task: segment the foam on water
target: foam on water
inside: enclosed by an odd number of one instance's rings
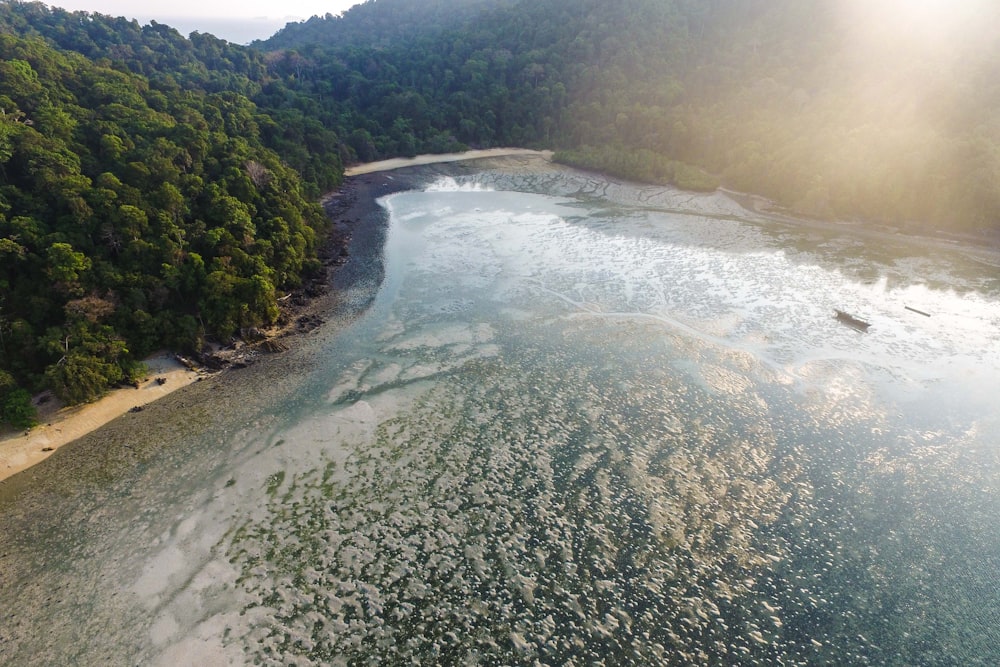
[[[443,177],[425,187],[426,192],[483,192],[492,191],[492,188],[478,180],[468,180],[461,182],[452,177]]]

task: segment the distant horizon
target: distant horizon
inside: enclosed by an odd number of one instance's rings
[[[136,20],[145,25],[152,21],[172,27],[186,37],[193,32],[208,33],[236,44],[245,44],[272,36],[288,23],[305,21],[313,16],[338,15],[360,2],[360,0],[286,0],[279,4],[262,0],[215,0],[209,2],[190,0],[150,0],[140,6],[121,0],[46,0],[46,4],[72,11],[83,11]],[[280,12],[281,16],[273,15]]]
[[[257,18],[227,17],[179,17],[145,18],[135,17],[143,26],[152,21],[172,27],[185,37],[189,37],[192,32],[210,34],[235,44],[245,45],[257,40],[266,40],[285,27],[288,23],[305,21],[309,17],[287,17],[280,19],[263,17]]]

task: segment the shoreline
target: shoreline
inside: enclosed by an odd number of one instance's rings
[[[519,148],[496,148],[490,149],[472,150],[460,153],[436,154],[421,155],[411,158],[397,158],[356,165],[345,169],[345,177],[351,177],[379,172],[391,171],[405,168],[488,158],[538,156],[550,161],[552,156],[553,152]]]
[[[284,313],[289,321],[269,331],[266,340],[292,344],[332,318],[347,323],[363,312],[373,298],[381,281],[381,250],[385,232],[384,211],[375,201],[380,197],[417,186],[425,180],[420,174],[392,177],[373,171],[346,178],[340,189],[324,196],[321,202],[332,226],[318,253],[326,271],[323,288],[318,290],[315,284],[299,288],[299,300]],[[94,433],[126,416],[135,428],[155,432],[160,411],[145,410],[148,406],[172,394],[183,398],[186,392],[178,391],[205,379],[215,381],[225,375],[224,384],[236,383],[238,376],[230,374],[250,361],[254,366],[279,354],[260,353],[251,345],[242,345],[252,358],[247,360],[240,351],[232,359],[243,363],[215,373],[205,369],[193,370],[180,362],[172,352],[162,352],[145,360],[150,375],[138,388],[115,388],[94,402],[65,407],[52,397],[40,404],[35,396],[39,425],[26,432],[8,428],[0,431],[0,498],[31,485],[36,467],[53,458],[71,460],[77,455],[69,445],[78,441],[88,441],[87,449]],[[423,156],[423,162],[420,166],[434,163],[431,156]],[[458,161],[446,155],[448,162]]]
[[[40,425],[24,432],[11,429],[0,434],[0,482],[43,461],[64,446],[88,434],[130,411],[141,411],[150,403],[201,379],[203,375],[184,366],[171,353],[163,352],[144,360],[150,375],[136,388],[121,388],[113,389],[96,401],[74,406],[64,406],[54,397],[37,406]]]
[[[312,286],[301,288],[298,303],[287,311],[287,323],[270,331],[267,340],[297,344],[298,340],[329,320],[335,320],[334,326],[345,326],[365,311],[377,294],[384,270],[380,259],[387,226],[385,211],[376,203],[380,197],[419,187],[444,174],[465,169],[450,165],[436,170],[434,165],[494,158],[534,158],[544,162],[547,168],[582,171],[551,163],[551,152],[525,149],[491,149],[457,154],[429,155],[357,165],[346,171],[343,186],[320,199],[332,227],[319,253],[327,272],[318,291]],[[54,400],[39,407],[40,424],[26,433],[12,430],[0,432],[0,489],[10,486],[9,479],[46,461],[62,448],[97,431],[136,408],[143,407],[207,377],[215,379],[225,375],[224,384],[236,383],[238,376],[229,377],[230,371],[207,374],[189,369],[168,352],[146,359],[150,377],[138,389],[114,389],[97,401],[79,406],[62,407]],[[754,205],[747,206],[745,199],[757,196],[720,189],[720,193],[749,211],[773,222],[805,228],[820,228],[871,240],[902,240],[983,255],[1000,262],[1000,253],[994,248],[897,231],[820,220],[802,219]],[[273,359],[280,367],[280,354],[258,354],[254,365]],[[132,423],[156,421],[157,417],[139,414]],[[156,430],[156,423],[147,423],[142,428]],[[23,487],[26,482],[17,482],[11,487]],[[159,376],[166,380],[162,384],[155,381]],[[257,353],[250,344],[251,355]]]
[[[919,230],[879,223],[854,220],[840,220],[809,217],[790,209],[784,208],[767,198],[753,193],[742,192],[720,187],[718,191],[731,199],[745,209],[762,217],[768,221],[792,227],[832,231],[836,231],[862,239],[893,242],[904,241],[941,249],[962,251],[969,255],[979,255],[973,259],[993,265],[1000,260],[1000,249],[991,237],[981,236],[958,235],[939,230],[935,231]]]

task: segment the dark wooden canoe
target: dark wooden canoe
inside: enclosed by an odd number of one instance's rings
[[[867,332],[871,324],[848,313],[835,308],[835,316],[837,320],[861,332]]]

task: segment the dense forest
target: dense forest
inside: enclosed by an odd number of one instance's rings
[[[281,50],[285,61],[276,68],[293,88],[306,92],[326,125],[335,128],[356,159],[446,149],[450,137],[465,145],[525,145],[561,149],[558,159],[631,177],[701,189],[718,184],[759,193],[808,215],[864,219],[923,230],[942,229],[978,234],[995,232],[1000,208],[1000,131],[996,118],[1000,45],[990,33],[1000,17],[1000,6],[980,0],[952,4],[883,0],[877,4],[853,0],[550,0],[491,4],[458,26],[426,16],[422,24],[410,14],[422,2],[377,0],[353,10],[402,17],[420,27],[387,42],[375,36],[367,48],[348,34],[352,16],[319,18],[287,28],[256,48]]]
[[[326,221],[316,200],[319,190],[337,185],[341,172],[335,142],[323,158],[328,166],[313,170],[308,159],[294,159],[309,148],[308,123],[280,127],[281,114],[264,115],[246,95],[255,93],[253,65],[263,59],[208,36],[187,41],[166,28],[52,12],[38,5],[0,5],[0,69],[0,406],[4,420],[23,427],[31,421],[28,393],[47,386],[68,403],[85,401],[144,372],[137,360],[160,347],[196,351],[207,335],[226,340],[240,329],[271,324],[277,318],[276,292],[294,287],[317,266],[315,247]],[[57,35],[76,49],[57,48],[47,34]],[[236,52],[241,70],[224,57],[228,50]],[[219,58],[214,70],[200,64]]]
[[[317,244],[326,222],[317,203],[321,194],[338,186],[347,162],[502,145],[553,148],[562,162],[630,178],[698,190],[726,186],[765,195],[801,213],[994,238],[1000,228],[999,43],[991,36],[1000,8],[981,0],[950,6],[901,0],[532,0],[369,0],[340,16],[313,17],[245,48],[199,32],[185,37],[166,25],[49,8],[40,3],[0,0],[0,420],[23,426],[31,423],[30,393],[49,387],[67,402],[85,401],[143,372],[137,360],[160,346],[186,351],[276,321],[278,297],[318,269]]]

